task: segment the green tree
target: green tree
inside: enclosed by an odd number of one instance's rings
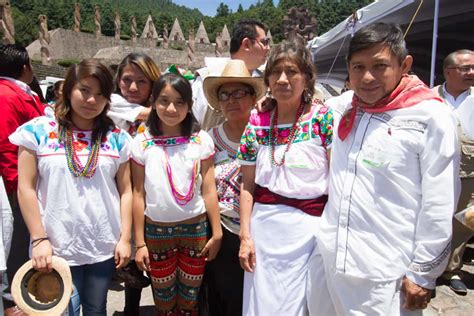
[[[218,7],[216,11],[216,17],[223,17],[228,16],[231,12],[228,5],[221,2]]]

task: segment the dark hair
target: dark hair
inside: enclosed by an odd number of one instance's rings
[[[154,83],[152,91],[152,112],[148,117],[146,125],[153,136],[158,136],[162,135],[161,126],[161,121],[156,112],[156,102],[161,92],[166,86],[170,86],[179,93],[184,102],[188,104],[188,113],[185,118],[181,123],[181,128],[182,136],[190,137],[194,133],[199,131],[200,127],[191,111],[193,101],[192,98],[192,89],[189,81],[180,75],[172,73],[166,73],[157,80]]]
[[[444,59],[443,64],[443,69],[456,65],[456,57],[459,55],[469,54],[470,55],[474,55],[474,51],[467,49],[461,49],[451,53]]]
[[[258,27],[264,30],[266,29],[264,24],[254,19],[242,19],[234,25],[234,26],[230,43],[230,48],[229,50],[230,54],[234,54],[239,50],[243,40],[246,38],[248,38],[252,40],[256,40],[257,36],[257,27]]]
[[[71,129],[74,125],[71,118],[71,103],[70,101],[72,92],[76,84],[81,80],[88,77],[94,77],[100,82],[100,90],[102,94],[108,101],[104,109],[95,119],[92,134],[92,142],[96,141],[98,138],[103,136],[111,129],[115,127],[114,123],[107,115],[110,105],[110,97],[114,88],[113,78],[108,68],[97,60],[91,59],[85,59],[79,63],[70,67],[65,78],[62,90],[62,96],[55,106],[55,115],[61,130],[62,129]]]
[[[267,62],[264,74],[264,82],[269,88],[269,76],[271,75],[272,71],[276,64],[282,60],[290,60],[297,64],[299,69],[306,77],[306,88],[310,95],[307,97],[311,97],[314,95],[315,91],[316,72],[314,64],[311,57],[311,53],[301,40],[296,40],[291,42],[283,41],[271,49]]]
[[[47,102],[58,101],[56,95],[56,94],[59,90],[60,89],[62,84],[65,81],[63,80],[58,80],[53,84],[49,86],[48,87],[46,91],[46,100]]]
[[[30,61],[27,51],[25,47],[17,44],[8,44],[4,45],[0,45],[0,76],[10,77],[16,79],[20,78],[23,72],[23,68],[25,65],[29,65]]]
[[[158,67],[151,57],[143,53],[130,53],[123,59],[117,67],[115,80],[116,84],[116,92],[120,94],[120,89],[119,84],[125,67],[130,65],[134,65],[138,67],[142,71],[145,76],[150,82],[151,84],[155,81],[160,77],[161,73]]]
[[[354,34],[354,36],[350,41],[348,53],[346,59],[348,64],[351,60],[353,54],[373,47],[380,44],[384,44],[388,46],[391,52],[398,60],[401,65],[408,54],[408,52],[402,31],[398,25],[379,22],[362,28]]]
[[[42,103],[46,103],[46,99],[44,98],[43,93],[40,86],[38,79],[37,80],[36,76],[33,76],[32,82],[29,84],[27,85],[29,86],[31,90],[35,92]]]

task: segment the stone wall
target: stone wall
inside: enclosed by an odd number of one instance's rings
[[[113,37],[102,36],[97,40],[95,34],[80,32],[59,28],[49,32],[51,39],[50,46],[49,44],[50,58],[54,61],[65,59],[74,59],[81,60],[85,58],[91,58],[102,48],[117,46],[132,46],[132,40],[118,40]],[[40,45],[39,40],[36,40],[28,46],[27,49],[31,59],[37,60],[41,60]],[[149,42],[147,39],[137,38],[137,46],[149,46]]]
[[[64,78],[66,74],[67,70],[67,68],[59,66],[53,66],[43,65],[39,62],[35,61],[32,61],[32,66],[34,73],[36,77],[39,81],[44,80],[46,76],[52,76],[62,78]]]
[[[157,41],[150,42],[148,39],[138,38],[137,43],[133,45],[131,40],[118,40],[113,37],[102,36],[97,40],[95,34],[93,34],[58,28],[49,32],[51,38],[51,42],[49,46],[50,56],[53,63],[63,59],[81,60],[85,58],[96,58],[101,60],[107,64],[117,64],[128,54],[134,52],[142,52],[151,56],[160,67],[160,69],[164,69],[171,64],[175,64],[181,67],[193,70],[200,68],[204,66],[204,57],[209,56],[215,56],[215,49],[214,44],[206,44],[196,43],[195,61],[192,65],[188,65],[187,54],[187,47],[186,42],[170,42],[170,46],[176,46],[177,49],[163,49],[157,46]],[[39,40],[36,40],[27,47],[29,55],[32,60],[41,60],[40,45]],[[228,51],[222,56],[229,56]]]

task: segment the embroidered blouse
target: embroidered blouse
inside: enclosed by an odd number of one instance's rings
[[[238,234],[240,229],[240,202],[239,204],[241,177],[240,166],[236,158],[239,143],[230,141],[224,132],[223,123],[218,126],[211,129],[209,132],[214,142],[216,153],[214,157],[215,169],[215,174],[219,203],[221,214],[221,222],[224,227],[235,234]]]
[[[302,199],[312,199],[327,193],[328,181],[328,162],[327,151],[330,147],[332,142],[333,122],[332,110],[320,103],[314,103],[310,111],[297,125],[296,135],[286,156],[285,165],[278,167],[273,165],[271,159],[271,150],[269,140],[270,122],[273,112],[259,113],[252,114],[242,137],[237,156],[239,162],[243,165],[256,165],[255,183],[275,193],[289,198]],[[293,124],[279,124],[275,147],[275,160],[281,161]]]
[[[101,262],[113,257],[115,247],[119,239],[121,230],[120,207],[120,197],[117,187],[115,177],[120,165],[127,162],[129,158],[131,138],[126,132],[118,128],[111,130],[103,137],[96,172],[92,178],[75,177],[68,169],[64,143],[58,139],[58,123],[52,118],[44,116],[33,119],[21,126],[8,138],[13,144],[25,147],[36,152],[38,173],[37,193],[41,217],[47,234],[50,239],[54,253],[68,261],[69,265],[74,266]],[[86,163],[91,146],[91,131],[73,130],[73,137],[78,157],[83,165]]]
[[[200,171],[200,161],[211,158],[214,154],[214,145],[210,136],[204,130],[189,137],[173,137],[153,136],[146,129],[145,132],[137,135],[134,139],[132,145],[132,159],[138,164],[145,168],[145,181],[144,186],[146,194],[146,201],[145,215],[154,221],[167,222],[176,222],[192,218],[206,212],[204,201],[201,192],[202,178],[199,171],[197,175],[194,197],[185,205],[178,204],[173,195],[167,168],[167,160],[172,173],[172,180],[176,191],[185,194],[189,191],[193,175],[194,163],[197,159]]]

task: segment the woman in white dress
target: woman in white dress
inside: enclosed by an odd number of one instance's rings
[[[307,315],[308,311],[306,297],[306,284],[308,280],[308,264],[310,257],[318,255],[317,241],[320,218],[327,198],[329,154],[332,136],[332,112],[318,100],[313,100],[315,76],[314,68],[309,51],[300,43],[283,42],[272,49],[266,66],[264,79],[273,97],[274,109],[268,112],[252,114],[243,135],[237,156],[242,170],[242,186],[240,200],[240,250],[239,254],[241,266],[245,269],[243,315]]]

